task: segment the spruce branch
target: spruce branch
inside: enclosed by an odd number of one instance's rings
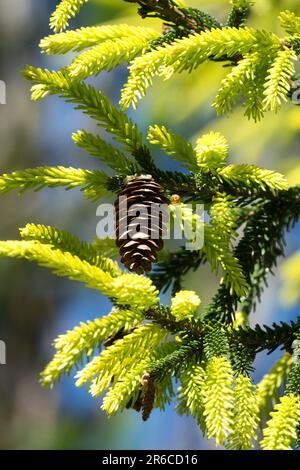
[[[215,347],[206,348],[206,354],[210,356],[229,354],[229,349],[233,348],[237,345],[241,345],[251,351],[253,360],[256,353],[265,350],[270,354],[279,347],[287,351],[291,351],[293,341],[299,327],[299,317],[296,322],[292,322],[289,324],[282,322],[279,324],[273,323],[271,327],[266,325],[262,326],[257,324],[254,328],[247,327],[225,330],[220,329],[220,327],[212,329],[211,323],[205,322],[201,320],[186,320],[178,322],[170,313],[167,309],[161,307],[158,309],[151,309],[146,313],[146,317],[166,328],[173,334],[180,334],[184,340],[177,350],[154,364],[150,370],[151,375],[158,381],[169,374],[176,374],[185,369],[187,362],[193,357],[198,357],[202,355],[204,351],[204,346],[203,342],[204,338],[209,339],[209,335],[213,335]],[[244,366],[237,371],[245,373],[251,359],[251,354],[245,358]],[[216,336],[217,331],[221,333]]]
[[[213,199],[210,213],[211,221],[211,225],[204,227],[204,250],[208,260],[213,270],[218,273],[220,265],[222,272],[221,282],[225,287],[229,289],[231,295],[241,296],[245,294],[247,289],[247,282],[240,263],[236,256],[231,253],[231,243],[237,236],[236,230],[237,226],[237,213],[230,197],[223,194],[219,194]]]
[[[233,373],[229,361],[224,357],[213,357],[206,367],[206,380],[203,389],[203,398],[205,422],[206,424],[208,438],[215,438],[217,445],[223,444],[227,436],[232,432],[233,426],[233,416],[234,396],[232,387],[233,383]]]
[[[54,167],[44,166],[31,169],[20,170],[9,174],[4,174],[0,175],[0,193],[7,193],[17,189],[22,193],[30,189],[38,191],[46,187],[52,188],[63,187],[68,190],[80,187],[84,195],[88,198],[95,200],[99,199],[107,192],[106,187],[108,177],[104,172],[97,170],[76,169],[71,167],[66,168],[62,166]]]
[[[300,318],[298,316],[296,322],[292,321],[288,324],[284,322],[280,322],[280,324],[273,323],[271,327],[266,325],[261,326],[257,324],[255,328],[239,329],[236,333],[239,339],[243,344],[247,345],[257,352],[265,350],[271,353],[279,347],[287,351],[291,351],[294,336],[299,327]]]
[[[287,101],[289,92],[290,92],[292,79],[295,74],[295,69],[294,62],[297,61],[297,56],[293,50],[287,47],[277,53],[278,54],[269,70],[265,86],[265,93],[264,106],[266,110],[276,111],[280,108],[282,101]]]
[[[101,407],[107,414],[108,416],[112,416],[126,408],[128,403],[139,411],[142,406],[141,388],[140,383],[148,364],[148,360],[142,359],[136,364],[132,368],[125,372],[120,376],[118,381],[114,380],[103,399]],[[91,388],[91,393],[95,394],[96,387]],[[103,381],[107,387],[110,386],[108,382]]]
[[[140,168],[122,152],[109,143],[104,140],[101,136],[90,133],[84,130],[82,130],[72,134],[72,139],[79,148],[83,148],[85,150],[91,155],[97,158],[111,168],[120,174],[131,175],[139,172]]]
[[[234,396],[235,394],[235,404],[233,413],[234,429],[227,439],[226,447],[231,450],[248,450],[254,448],[254,440],[258,437],[256,433],[259,421],[258,414],[258,407],[255,387],[253,385],[250,378],[242,375],[239,375],[235,381]]]
[[[297,428],[300,418],[300,408],[299,397],[290,394],[281,398],[279,404],[275,405],[275,411],[270,413],[272,418],[267,422],[267,426],[263,431],[263,439],[260,444],[263,450],[292,450],[294,444],[297,438]]]
[[[140,7],[138,12],[142,18],[151,17],[161,18],[165,24],[181,29],[185,30],[189,32],[193,31],[198,32],[208,29],[221,27],[220,23],[213,17],[195,8],[185,8],[180,5],[180,2],[176,2],[175,0],[125,0],[126,2],[133,3],[137,3]]]
[[[126,332],[129,332],[143,322],[143,316],[140,310],[127,310],[114,308],[109,315],[85,323],[81,323],[72,330],[70,330],[65,334],[60,336],[55,340],[54,345],[56,351],[54,357],[41,374],[41,382],[44,387],[52,387],[61,377],[62,373],[69,374],[73,367],[78,367],[83,361],[84,355],[88,358],[92,355],[96,348],[101,348],[101,344],[111,335],[117,333],[122,329]]]
[[[174,349],[174,342],[169,341],[147,350],[146,355],[144,352],[144,357],[135,365],[122,373],[117,380],[114,380],[103,400],[102,410],[103,408],[109,416],[114,415],[117,411],[121,411],[126,408],[132,408],[139,412],[142,410],[142,417],[144,420],[148,419],[153,408],[165,409],[165,404],[170,402],[173,395],[173,384],[169,378],[159,383],[154,384],[150,375],[147,371],[150,362],[166,354]],[[151,381],[151,386],[149,389],[146,385]]]
[[[194,340],[187,343],[182,344],[178,349],[153,363],[148,370],[151,376],[156,382],[160,382],[168,376],[179,375],[188,365],[190,361],[196,358],[199,358],[199,340]]]
[[[254,2],[249,0],[231,0],[230,2],[232,6],[227,20],[226,25],[230,27],[235,27],[239,28],[244,26],[249,16],[250,12],[251,6],[254,5]]]
[[[177,194],[185,198],[194,202],[211,203],[213,199],[220,193],[224,193],[237,199],[243,198],[250,202],[259,198],[273,196],[283,189],[287,189],[287,184],[284,178],[280,173],[268,170],[252,165],[232,165],[224,166],[224,153],[225,149],[224,145],[225,141],[221,142],[212,142],[212,135],[204,136],[207,143],[210,139],[210,144],[202,151],[203,162],[200,163],[200,168],[191,174],[162,170],[155,165],[150,152],[148,148],[144,146],[139,151],[133,152],[133,155],[142,169],[153,176],[157,182],[161,183],[170,195]],[[123,184],[124,176],[119,175],[109,179],[107,185],[107,189],[114,192],[118,192]],[[185,140],[182,144],[182,149],[189,143]],[[176,156],[177,160],[183,160],[179,153]],[[212,167],[217,166],[217,160],[219,161],[217,169]],[[213,136],[213,140],[217,137],[217,133]],[[222,145],[218,148],[213,145]],[[191,166],[191,162],[185,165]]]
[[[159,75],[169,79],[176,71],[193,70],[206,60],[231,62],[234,67],[228,77],[224,80],[215,104],[218,113],[227,112],[240,97],[245,99],[245,115],[257,121],[262,118],[267,108],[277,112],[282,102],[290,98],[291,80],[295,75],[295,68],[292,62],[298,60],[295,51],[299,50],[299,40],[292,36],[297,33],[298,17],[290,12],[281,12],[280,19],[282,25],[288,30],[289,36],[282,40],[273,34],[242,27],[247,17],[253,2],[245,0],[232,0],[232,9],[225,28],[210,16],[196,9],[182,7],[172,0],[127,0],[139,4],[142,17],[153,16],[162,18],[171,29],[161,36],[149,28],[136,28],[121,24],[118,32],[114,26],[85,28],[49,36],[41,42],[42,50],[51,53],[63,53],[73,49],[80,51],[90,46],[92,47],[75,58],[68,71],[73,78],[85,78],[102,70],[109,70],[125,60],[129,61],[138,56],[132,63],[131,75],[127,84],[124,88],[121,103],[125,108],[137,105],[137,99],[144,95],[154,76]],[[56,31],[64,29],[70,17],[75,16],[85,0],[62,0],[50,22]],[[36,96],[44,92],[40,86],[35,90]],[[240,41],[239,47],[233,43]]]
[[[266,415],[268,414],[272,406],[279,400],[279,396],[280,392],[285,384],[290,370],[292,365],[292,358],[291,353],[285,352],[282,356],[272,367],[267,374],[264,375],[262,379],[257,386],[257,396],[259,408],[261,412]]]
[[[198,361],[191,361],[181,375],[180,380],[181,385],[178,389],[177,404],[176,410],[181,415],[190,413],[194,417],[204,433],[205,431],[205,425],[203,413],[204,412],[203,395],[203,390],[206,378],[206,372],[205,374],[204,364],[202,364]]]
[[[113,378],[115,382],[123,376],[126,371],[123,364],[126,359],[127,370],[133,369],[138,365],[141,360],[148,360],[152,350],[159,346],[161,342],[167,339],[168,335],[168,331],[155,324],[147,324],[137,328],[123,338],[118,340],[102,352],[100,356],[95,356],[82,370],[77,373],[77,380],[76,385],[81,386],[88,383],[91,384],[90,389],[93,396],[100,396],[110,384]]]
[[[68,252],[53,248],[51,245],[33,241],[0,241],[0,256],[4,256],[16,258],[21,258],[36,262],[40,265],[52,269],[56,275],[69,277],[70,279],[85,283],[87,287],[101,291],[105,295],[114,298],[118,304],[129,304],[139,307],[149,308],[157,303],[157,292],[151,281],[145,277],[132,274],[122,274],[114,278],[108,273],[96,266],[90,264],[86,261],[82,260]],[[141,296],[140,288],[143,292]]]
[[[103,71],[109,71],[126,61],[129,62],[146,51],[150,40],[157,37],[157,34],[154,30],[147,38],[146,34],[135,37],[125,37],[109,39],[102,43],[94,46],[86,51],[83,52],[73,60],[71,64],[67,69],[71,78],[77,80],[83,80],[93,75],[97,75]]]
[[[107,132],[111,133],[117,141],[121,142],[127,150],[134,152],[143,151],[142,137],[138,130],[136,125],[122,112],[115,106],[110,101],[107,97],[93,87],[82,82],[70,80],[66,72],[52,72],[32,67],[27,67],[23,74],[25,78],[33,83],[32,92],[32,100],[39,100],[43,98],[48,94],[58,94],[68,102],[75,104],[77,109],[81,110],[99,123],[99,125],[105,128]]]
[[[156,31],[149,28],[129,25],[125,24],[120,24],[116,25],[105,25],[89,27],[85,27],[56,34],[45,37],[40,42],[40,47],[43,52],[49,54],[64,54],[71,51],[80,52],[85,49],[116,39],[127,38],[134,40],[139,38],[143,38],[146,40],[153,40],[159,35]]]
[[[193,174],[194,179],[198,192],[196,196],[200,197],[205,194],[206,198],[212,198],[219,193],[225,193],[237,198],[241,196],[245,198],[251,197],[253,198],[266,197],[269,193],[270,197],[279,191],[287,188],[287,184],[283,176],[279,173],[261,168],[254,165],[243,164],[239,165],[230,164],[211,171],[207,167],[203,172],[203,169]]]
[[[226,331],[223,325],[217,323],[215,324],[208,324],[204,338],[204,342],[203,346],[206,360],[208,362],[215,358],[222,357],[229,358],[229,345],[228,336]]]
[[[157,125],[149,127],[148,139],[151,144],[155,144],[160,146],[168,155],[171,155],[186,166],[189,170],[197,170],[196,155],[191,143],[187,141],[173,132],[167,130],[165,126],[160,126]]]
[[[213,105],[219,115],[225,114],[231,111],[234,106],[241,102],[245,108],[245,116],[252,117],[255,121],[259,121],[263,116],[264,85],[267,74],[267,66],[270,58],[263,50],[249,54],[245,54],[243,58],[233,67],[231,71],[222,81]]]
[[[120,275],[121,271],[116,262],[110,259],[107,255],[110,255],[104,249],[99,250],[100,246],[96,244],[91,244],[81,240],[76,236],[64,230],[60,230],[56,228],[49,226],[31,224],[27,224],[26,227],[20,229],[20,234],[23,240],[30,241],[37,241],[43,244],[50,245],[54,248],[69,252],[80,259],[98,267],[106,272],[108,272],[113,276]]]
[[[300,17],[298,16],[293,12],[287,10],[280,13],[279,18],[282,27],[288,34],[292,35],[296,35],[300,34]]]
[[[234,313],[239,299],[242,303],[242,310],[248,313],[255,305],[256,298],[260,299],[260,295],[263,285],[267,282],[267,277],[276,263],[278,256],[282,255],[284,247],[283,238],[285,231],[290,229],[299,216],[299,188],[292,188],[286,192],[280,192],[277,197],[268,201],[260,202],[257,208],[253,208],[244,233],[244,236],[234,251],[235,256],[239,259],[242,266],[245,272],[249,273],[249,289],[246,296],[244,296],[240,299],[230,294],[228,288],[222,286],[210,305],[206,311],[207,317],[215,318],[226,318],[229,320]],[[181,267],[185,272],[191,268],[187,257],[180,255]],[[195,258],[198,264],[203,260],[195,254]],[[275,212],[279,219],[274,219],[273,215]],[[157,279],[156,273],[153,273],[153,279]],[[166,274],[164,279],[168,280]],[[168,268],[164,266],[164,271]]]
[[[259,352],[265,350],[270,353],[280,347],[291,352],[293,340],[299,326],[300,317],[295,322],[293,321],[289,324],[282,322],[279,324],[274,323],[270,326],[264,325],[262,326],[258,324],[253,328],[246,327],[235,329],[227,333],[227,336],[230,344],[237,342],[252,349],[253,352]],[[211,331],[211,327],[210,323],[205,322],[198,320],[177,322],[165,309],[152,309],[148,311],[146,316],[156,322],[169,329],[170,333],[183,333],[188,335],[192,340],[190,346],[192,345],[191,350],[201,349],[203,336]],[[198,338],[198,342],[193,342],[195,338]]]
[[[239,186],[243,180],[244,187],[260,189],[263,191],[268,191],[274,192],[287,189],[287,184],[283,176],[276,172],[260,168],[254,165],[240,164],[242,165],[229,165],[222,168],[217,173],[220,178],[234,186]]]
[[[278,256],[283,254],[284,247],[283,238],[285,233],[298,219],[300,214],[298,205],[299,195],[299,188],[292,188],[287,191],[280,192],[275,198],[265,202],[253,217],[249,220],[244,231],[244,235],[238,244],[234,251],[234,255],[239,261],[242,267],[244,273],[248,273],[246,279],[251,287],[246,295],[240,298],[236,295],[232,296],[228,287],[222,286],[221,287],[206,310],[205,314],[206,318],[222,319],[224,321],[231,322],[238,303],[239,302],[245,303],[243,308],[251,309],[256,298],[260,296],[262,284],[266,282],[266,278],[270,271],[276,264]],[[276,219],[272,216],[276,212]]]
[[[176,72],[181,72],[185,70],[191,72],[204,62],[210,59],[227,61],[232,59],[236,62],[241,59],[244,55],[261,50],[268,50],[272,51],[281,48],[281,43],[279,38],[272,34],[255,30],[252,28],[242,28],[240,29],[227,27],[222,29],[215,29],[197,34],[193,34],[186,38],[178,39],[173,43],[158,48],[135,59],[130,67],[130,75],[127,83],[123,89],[121,102],[122,108],[127,109],[130,105],[137,106],[138,99],[145,95],[147,88],[152,85],[152,81],[155,76],[161,76],[167,80]]]
[[[59,4],[54,12],[51,17],[50,22],[50,27],[56,32],[61,31],[67,28],[69,24],[69,20],[77,15],[81,8],[88,0],[61,0]]]

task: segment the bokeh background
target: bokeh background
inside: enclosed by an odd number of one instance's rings
[[[100,409],[100,402],[91,398],[85,390],[77,389],[72,378],[66,378],[52,391],[42,389],[38,381],[39,373],[50,358],[53,351],[51,345],[53,338],[82,321],[100,316],[109,311],[109,302],[97,293],[74,282],[56,278],[48,271],[26,262],[3,259],[0,263],[0,338],[7,343],[7,365],[0,367],[0,449],[213,449],[214,445],[204,439],[192,419],[177,416],[171,406],[164,414],[155,410],[149,422],[144,423],[135,411],[127,411],[109,420]],[[0,79],[7,83],[7,105],[0,105],[0,151],[1,173],[39,165],[69,165],[92,168],[96,165],[89,156],[75,147],[71,139],[71,133],[83,127],[90,129],[93,123],[54,96],[39,104],[30,102],[29,86],[19,74],[26,63],[54,68],[69,62],[70,57],[46,57],[41,55],[38,48],[39,38],[49,34],[48,19],[59,0],[0,0]],[[249,123],[243,116],[243,109],[238,108],[228,117],[217,119],[211,105],[219,83],[225,72],[219,64],[209,64],[201,67],[190,76],[184,74],[167,82],[159,82],[149,93],[133,116],[143,130],[155,122],[167,125],[191,140],[208,130],[220,130],[230,141],[232,162],[244,162],[255,163],[285,173],[293,183],[300,183],[299,159],[300,127],[300,108],[288,103],[278,115],[268,114],[260,124]],[[96,224],[96,204],[83,200],[79,191],[66,192],[57,188],[36,193],[28,192],[21,197],[15,193],[0,197],[0,239],[18,239],[18,228],[29,222],[48,224],[74,232],[83,239],[90,240],[94,237]],[[133,24],[146,24],[136,15],[136,7],[121,0],[90,0],[72,26],[89,25],[108,22],[125,22]],[[269,323],[283,319],[287,321],[297,316],[299,303],[289,304],[282,294],[281,260],[252,319],[253,323]],[[281,33],[277,19],[279,11],[287,9],[300,13],[298,0],[260,0],[254,8],[250,21],[251,25]],[[124,65],[108,75],[104,73],[95,81],[113,101],[118,101],[122,84],[126,79],[127,71]],[[195,289],[206,301],[217,287],[216,279],[203,267],[198,272],[187,277],[185,285]],[[225,19],[229,2],[220,0],[190,1],[188,5],[200,7],[221,19]],[[277,350],[271,357],[261,353],[256,360],[257,368],[254,378],[258,381],[281,352]],[[287,256],[300,249],[300,224],[287,237]],[[174,168],[174,163],[158,155],[162,167]],[[160,24],[154,19],[151,26]],[[288,275],[293,278],[293,269]]]

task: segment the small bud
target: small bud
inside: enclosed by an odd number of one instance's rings
[[[142,377],[141,381],[141,385],[143,386],[147,386],[150,380],[150,375],[147,371]]]
[[[171,197],[171,203],[174,204],[179,204],[181,202],[181,198],[180,195],[176,194],[173,194]]]

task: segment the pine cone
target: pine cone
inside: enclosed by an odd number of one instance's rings
[[[143,376],[141,380],[141,384],[143,388],[142,399],[142,417],[143,421],[147,421],[149,418],[154,406],[155,396],[155,391],[156,393],[154,382],[152,378],[148,372],[146,372]]]
[[[159,184],[155,182],[151,175],[131,176],[120,193],[115,204],[116,212],[116,231],[117,245],[120,250],[121,261],[129,270],[141,274],[151,271],[152,263],[157,261],[157,252],[161,250],[163,246],[163,241],[162,239],[165,228],[162,212],[161,213],[158,206],[169,204],[169,200],[163,195],[163,189]]]

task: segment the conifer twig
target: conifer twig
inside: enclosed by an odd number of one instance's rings
[[[221,27],[220,23],[213,17],[195,8],[184,8],[180,6],[174,0],[125,0],[126,2],[133,3],[137,3],[140,7],[138,11],[142,18],[151,17],[156,17],[162,19],[164,23],[178,28],[182,28],[189,31],[200,32],[206,29],[217,28]]]

